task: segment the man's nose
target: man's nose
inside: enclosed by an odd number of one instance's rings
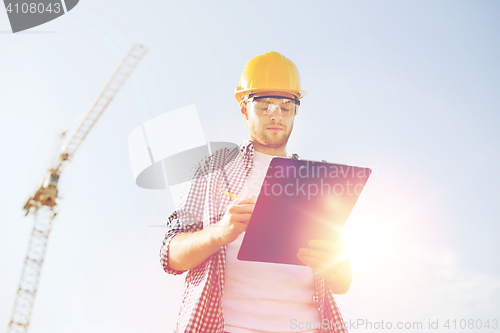
[[[271,117],[269,117],[273,120],[280,119],[281,121],[282,117],[282,112],[280,106],[276,105],[272,105],[270,106],[274,108],[271,111]],[[278,109],[279,111],[276,110]]]

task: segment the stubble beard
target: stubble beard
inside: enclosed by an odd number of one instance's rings
[[[280,148],[286,145],[291,134],[293,127],[293,122],[288,132],[287,128],[283,126],[285,133],[275,133],[278,135],[274,135],[270,133],[266,133],[266,127],[273,125],[266,125],[260,132],[254,123],[251,126],[251,130],[253,135],[256,139],[258,143],[264,146],[271,148]]]

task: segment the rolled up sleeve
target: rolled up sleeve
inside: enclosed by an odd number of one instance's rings
[[[173,237],[179,233],[194,232],[203,229],[203,222],[202,217],[205,199],[206,189],[207,183],[206,178],[208,167],[208,161],[206,160],[201,162],[195,167],[191,173],[191,180],[184,186],[182,193],[179,208],[170,215],[167,222],[169,229],[165,235],[160,251],[160,261],[165,272],[169,274],[178,275],[182,274],[186,271],[181,271],[173,269],[169,266],[169,259],[170,243]]]
[[[203,223],[201,220],[200,222],[182,227],[174,227],[168,230],[163,241],[160,251],[160,261],[164,270],[167,274],[180,275],[187,271],[181,271],[172,269],[169,265],[169,253],[170,243],[173,237],[179,233],[190,232],[194,232],[203,229]],[[168,219],[177,219],[177,212],[174,212]]]

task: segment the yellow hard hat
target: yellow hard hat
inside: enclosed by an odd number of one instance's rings
[[[301,90],[300,76],[297,68],[293,62],[284,56],[276,52],[269,52],[262,55],[252,58],[245,66],[242,72],[238,86],[235,90],[235,97],[240,103],[243,95],[266,91],[277,91],[291,93],[300,99],[306,95],[306,91]]]

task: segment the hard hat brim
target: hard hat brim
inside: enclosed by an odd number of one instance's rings
[[[278,88],[255,89],[242,89],[242,87],[237,87],[235,90],[235,97],[238,102],[241,102],[242,100],[243,95],[248,95],[263,92],[269,91],[269,92],[273,91],[274,92],[284,92],[289,93],[295,96],[299,99],[301,99],[307,95],[307,92],[303,90],[288,89]]]

